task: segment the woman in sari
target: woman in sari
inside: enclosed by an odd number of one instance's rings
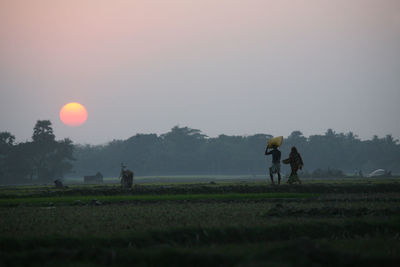
[[[289,178],[287,182],[290,184],[294,183],[295,182],[299,182],[301,185],[301,182],[298,176],[297,171],[302,169],[302,168],[304,164],[302,159],[296,148],[297,147],[292,147],[291,150],[291,152],[288,159],[283,160],[283,163],[288,164],[290,164],[291,168],[291,173]]]

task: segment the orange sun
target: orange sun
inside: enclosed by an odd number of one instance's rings
[[[72,102],[63,106],[60,111],[59,115],[61,120],[65,125],[72,126],[78,126],[83,124],[87,119],[87,112],[86,108],[82,105],[78,103],[74,102]]]

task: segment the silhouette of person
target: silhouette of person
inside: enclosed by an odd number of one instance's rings
[[[269,167],[269,171],[271,182],[273,185],[274,183],[273,174],[277,173],[278,177],[278,184],[280,184],[281,177],[280,172],[280,168],[281,152],[278,150],[276,145],[273,145],[271,151],[268,151],[268,147],[266,148],[265,155],[272,155],[272,164],[270,168]]]
[[[290,164],[291,168],[291,173],[288,180],[288,183],[291,184],[294,182],[299,182],[301,185],[301,182],[298,176],[297,172],[299,169],[301,170],[304,164],[302,159],[296,148],[296,147],[293,146],[289,155],[289,158],[284,160],[283,161],[284,164]]]

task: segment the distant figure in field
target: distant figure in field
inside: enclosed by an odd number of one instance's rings
[[[131,188],[133,184],[134,173],[128,169],[124,169],[127,167],[122,164],[121,163],[121,168],[120,179],[122,187],[123,188]]]
[[[291,168],[291,173],[287,182],[290,184],[297,182],[300,184],[301,184],[301,182],[298,176],[297,172],[299,169],[301,170],[304,164],[302,159],[296,148],[297,147],[292,147],[289,156],[289,158],[284,160],[283,161],[284,164],[290,164]]]
[[[278,184],[280,184],[281,177],[280,172],[280,168],[281,152],[278,150],[276,145],[273,145],[271,151],[268,151],[268,146],[265,151],[265,155],[272,155],[272,164],[270,168],[269,167],[269,171],[271,182],[273,185],[274,183],[273,174],[276,173],[277,173],[278,177]]]
[[[64,188],[64,186],[61,180],[57,179],[54,181],[54,183],[56,188]]]

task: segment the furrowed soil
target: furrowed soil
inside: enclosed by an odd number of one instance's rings
[[[311,181],[301,185],[271,185],[259,182],[236,182],[160,184],[149,184],[135,185],[132,189],[124,190],[117,185],[71,185],[67,188],[57,189],[51,186],[26,186],[0,187],[0,266],[204,266],[265,266],[400,266],[400,182],[396,179],[386,180],[370,179],[363,182],[358,180],[342,182],[332,181]]]

